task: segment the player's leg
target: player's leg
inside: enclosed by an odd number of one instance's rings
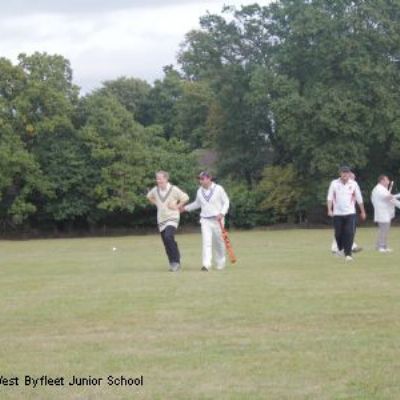
[[[216,268],[220,270],[225,268],[226,263],[225,246],[224,239],[223,241],[222,235],[221,228],[218,222],[219,221],[213,221],[212,227],[213,237],[213,245],[215,260]]]
[[[360,246],[355,242],[356,228],[357,216],[354,222],[354,236],[353,240],[352,253],[354,253],[359,252],[363,250],[361,246]]]
[[[337,253],[338,249],[337,243],[335,238],[333,238],[331,246],[331,252],[333,253]]]
[[[352,249],[354,237],[355,225],[355,214],[350,214],[352,215],[347,215],[344,217],[343,238],[343,245],[344,253],[346,257],[351,257],[352,255]]]
[[[343,250],[343,235],[344,217],[342,216],[334,216],[333,219],[334,234],[337,245],[338,251],[339,252]]]
[[[207,219],[201,219],[202,244],[202,261],[203,269],[209,270],[211,268],[212,256],[212,229],[210,225],[210,221]]]
[[[390,225],[390,223],[386,223],[378,222],[378,236],[376,246],[378,251],[380,251],[385,252],[388,246],[387,244],[388,236]]]
[[[160,232],[162,241],[164,246],[165,251],[168,259],[169,264],[171,267],[172,260],[172,256],[167,237],[166,227],[164,230]]]
[[[169,260],[171,269],[172,271],[176,271],[180,269],[180,254],[179,249],[177,243],[175,239],[176,228],[173,226],[167,226],[164,230],[164,243]]]

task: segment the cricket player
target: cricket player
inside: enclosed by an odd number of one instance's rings
[[[357,202],[361,211],[360,215],[362,220],[366,220],[366,215],[364,207],[363,200],[360,189],[356,181],[351,179],[351,171],[349,167],[341,167],[340,172],[340,178],[332,181],[329,187],[327,198],[327,211],[329,216],[333,218],[333,224],[335,232],[335,238],[337,243],[339,255],[343,250],[346,261],[352,261],[352,248],[353,244],[356,220],[356,214],[355,203]]]
[[[221,228],[218,221],[224,222],[224,218],[228,211],[229,207],[229,199],[223,187],[212,181],[212,175],[205,171],[198,176],[200,185],[196,197],[195,201],[181,208],[181,212],[186,211],[190,212],[197,209],[201,208],[200,216],[200,220],[202,236],[202,271],[208,271],[212,268],[213,254],[213,246],[215,258],[214,262],[217,269],[221,270],[225,268],[226,259],[225,254],[225,245],[222,236]]]
[[[371,195],[371,199],[374,209],[374,220],[378,225],[378,236],[376,244],[376,249],[380,252],[385,253],[393,251],[388,246],[388,235],[392,219],[395,217],[395,206],[400,207],[400,203],[397,199],[400,195],[391,195],[390,179],[385,175],[378,176],[378,182],[372,191]]]
[[[338,254],[338,248],[337,243],[335,238],[334,236],[332,241],[331,248],[331,252],[334,254]],[[352,249],[352,253],[354,253],[362,251],[362,247],[357,244],[354,239]],[[355,180],[355,175],[352,171],[350,174],[350,179]]]
[[[147,197],[149,201],[157,207],[157,221],[162,240],[169,262],[169,270],[172,272],[178,272],[181,268],[181,264],[179,248],[175,239],[175,234],[179,224],[180,216],[179,208],[188,202],[189,196],[177,187],[169,183],[169,174],[165,171],[159,171],[155,174],[157,185],[147,193]]]

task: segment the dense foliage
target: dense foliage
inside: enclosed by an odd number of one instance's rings
[[[216,154],[216,160],[207,164],[227,188],[232,200],[231,223],[245,227],[284,221],[303,221],[322,207],[328,184],[341,164],[348,164],[355,170],[366,198],[378,175],[384,172],[395,179],[400,170],[400,2],[385,0],[336,0],[282,0],[265,6],[253,5],[239,9],[225,8],[221,15],[205,15],[200,20],[201,28],[186,35],[178,57],[180,71],[171,66],[164,67],[164,77],[151,85],[139,79],[125,77],[106,82],[97,90],[82,97],[73,82],[70,62],[61,56],[43,53],[21,54],[16,65],[0,57],[0,221],[2,231],[21,226],[53,229],[110,225],[133,227],[153,223],[144,195],[154,183],[154,171],[161,169],[170,171],[173,181],[193,195],[196,187],[195,175],[202,163],[197,154]]]

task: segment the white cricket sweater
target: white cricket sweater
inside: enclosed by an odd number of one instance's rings
[[[198,189],[195,201],[185,206],[185,210],[190,212],[199,208],[201,208],[200,218],[214,218],[221,214],[225,215],[228,211],[230,203],[227,195],[223,187],[217,184],[213,183],[208,189],[201,187]]]
[[[400,208],[400,202],[397,200],[400,196],[400,194],[392,195],[390,191],[385,187],[382,184],[378,183],[374,188],[371,194],[371,201],[373,205],[374,209],[374,222],[381,223],[389,223],[394,218],[395,214],[395,207]]]

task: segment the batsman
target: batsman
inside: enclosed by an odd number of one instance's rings
[[[202,271],[209,271],[214,263],[217,270],[223,270],[226,264],[225,247],[225,243],[222,234],[221,228],[224,224],[224,218],[228,211],[229,207],[229,199],[223,187],[213,182],[211,174],[203,170],[198,177],[200,185],[197,193],[195,201],[180,208],[181,212],[187,211],[190,212],[195,210],[201,208],[200,216],[200,220],[202,236]],[[213,258],[213,249],[214,251],[214,261]]]

